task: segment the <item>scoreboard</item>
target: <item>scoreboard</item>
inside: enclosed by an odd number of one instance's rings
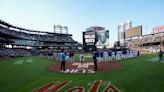
[[[86,45],[94,45],[95,41],[95,32],[85,32],[84,35],[84,37]]]
[[[109,30],[107,30],[103,27],[97,26],[91,26],[89,29],[88,27],[84,33],[83,31],[83,50],[86,52],[92,51],[96,51],[96,48],[102,48],[108,45],[109,45]]]
[[[96,49],[96,46],[95,45],[97,41],[97,36],[95,31],[85,31],[87,32],[83,32],[83,43],[84,49],[83,47],[84,51],[88,52],[97,50]]]

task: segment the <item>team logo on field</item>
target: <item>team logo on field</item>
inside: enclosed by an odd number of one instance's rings
[[[89,91],[85,90],[85,88],[80,86],[76,86],[71,88],[66,89],[64,92],[121,92],[119,89],[110,82],[102,82],[101,80],[97,80],[95,81],[87,84],[91,87],[87,90]],[[47,84],[41,87],[34,90],[32,91],[35,92],[55,92],[59,91],[63,88],[71,83],[71,81],[65,81],[59,84],[55,84],[57,83],[53,81],[53,82]],[[103,85],[107,86],[102,90],[102,91],[98,88]]]
[[[88,68],[89,66],[93,66],[95,64],[91,63],[81,63],[83,64],[79,63],[73,63],[72,66],[77,66],[77,68]]]
[[[64,73],[94,73],[96,72],[91,69],[89,69],[89,66],[93,66],[95,64],[91,63],[73,63],[72,66],[76,66],[76,68],[74,69],[66,69]]]

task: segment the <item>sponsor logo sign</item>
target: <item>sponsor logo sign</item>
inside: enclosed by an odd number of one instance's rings
[[[164,26],[158,26],[153,28],[153,33],[157,33],[164,32]]]

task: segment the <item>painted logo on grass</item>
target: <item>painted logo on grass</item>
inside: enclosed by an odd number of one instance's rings
[[[76,86],[71,88],[66,89],[64,92],[121,92],[119,89],[110,82],[103,82],[100,80],[95,80],[95,81],[88,84],[90,87],[88,90],[85,90],[85,88],[80,86]],[[61,83],[56,85],[56,82],[53,81],[53,82],[47,84],[32,91],[35,92],[55,92],[59,91],[65,87],[66,86],[70,84],[71,82],[72,81],[67,81],[61,82]],[[100,91],[99,88],[101,86],[103,85],[107,86],[102,90],[104,91]]]
[[[95,73],[95,71],[94,71],[90,69],[89,70],[89,66],[93,66],[95,64],[91,63],[73,63],[72,66],[76,66],[76,68],[74,69],[66,69],[64,73]]]

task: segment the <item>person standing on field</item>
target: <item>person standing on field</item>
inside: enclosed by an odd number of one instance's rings
[[[82,51],[81,54],[79,56],[81,64],[85,63],[84,62],[84,55]]]
[[[159,61],[162,61],[162,56],[163,54],[161,50],[160,50],[158,54],[159,58]]]
[[[61,49],[61,53],[59,53],[59,59],[61,63],[61,67],[60,68],[61,72],[64,72],[65,70],[65,60],[66,56],[63,49]]]
[[[94,71],[97,71],[97,57],[95,51],[93,54],[92,60],[93,58],[94,66]]]
[[[73,62],[74,64],[74,53],[71,51],[69,54],[69,56],[72,64]]]

